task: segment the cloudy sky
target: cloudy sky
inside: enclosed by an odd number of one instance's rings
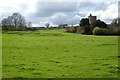
[[[79,24],[80,19],[83,18],[87,18],[90,13],[97,16],[97,19],[101,19],[103,21],[107,23],[110,23],[114,18],[118,17],[118,1],[120,0],[106,0],[102,1],[98,0],[0,0],[0,23],[2,19],[12,15],[15,12],[17,12],[24,16],[27,22],[32,22],[33,26],[43,26],[46,24],[44,23],[49,23],[54,26],[55,25],[64,24],[75,24],[73,25]]]

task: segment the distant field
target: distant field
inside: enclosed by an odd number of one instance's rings
[[[120,58],[120,56],[118,56],[118,37],[116,36],[104,36],[84,35],[78,34],[66,33],[62,30],[43,30],[39,31],[13,31],[3,32],[2,37],[2,63],[3,61],[2,68],[2,74],[3,78],[118,78],[117,72],[119,72],[118,69],[118,58]]]

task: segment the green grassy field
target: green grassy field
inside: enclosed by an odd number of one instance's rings
[[[118,58],[120,58],[118,55],[118,37],[116,36],[104,36],[84,35],[78,34],[66,33],[62,30],[43,30],[39,31],[13,31],[3,32],[2,37],[2,77],[5,78],[118,78],[117,72],[118,74]]]

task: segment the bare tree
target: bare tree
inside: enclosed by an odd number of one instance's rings
[[[19,29],[25,29],[26,26],[26,21],[25,18],[20,13],[13,13],[13,15],[12,16],[9,16],[8,17],[2,20],[2,27],[3,27],[3,29],[8,29],[9,31],[11,29],[13,30],[14,27],[16,30],[18,27]],[[20,26],[21,26],[21,27]],[[20,28],[19,28],[20,27]]]
[[[47,29],[49,28],[50,24],[48,23],[45,24],[45,25]]]

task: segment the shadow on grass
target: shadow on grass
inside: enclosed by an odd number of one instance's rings
[[[107,46],[116,45],[118,44],[100,44],[98,45],[96,46]]]
[[[25,35],[29,34],[39,36],[65,36],[61,33],[44,33],[43,31],[43,33],[36,31],[2,31],[2,33],[7,34],[14,34],[21,35]]]

